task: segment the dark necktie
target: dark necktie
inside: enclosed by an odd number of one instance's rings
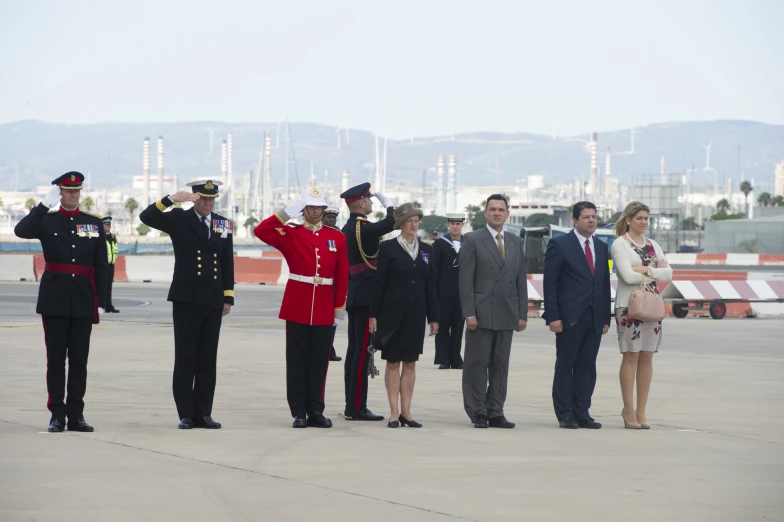
[[[208,222],[207,223],[207,218],[204,216],[202,216],[201,219],[202,223],[205,225],[207,232],[207,239],[211,238],[210,237],[210,226]]]
[[[595,278],[595,270],[592,253],[589,240],[585,240],[585,253],[586,257],[591,273]],[[594,307],[594,303],[592,299],[589,303],[591,307]]]

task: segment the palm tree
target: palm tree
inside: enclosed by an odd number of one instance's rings
[[[769,206],[771,203],[773,198],[769,192],[763,192],[761,193],[760,193],[757,199],[758,204],[765,207]]]
[[[746,211],[746,215],[748,218],[749,211],[748,196],[753,190],[751,183],[747,181],[742,181],[739,188],[744,195]]]
[[[771,205],[778,207],[784,206],[784,196],[780,195],[775,197],[771,200]]]
[[[28,198],[25,203],[25,207],[30,211],[36,206],[36,203],[34,199],[32,198]]]
[[[730,203],[725,197],[717,202],[716,207],[717,213],[722,214],[727,214],[730,208]]]
[[[255,227],[258,223],[259,222],[255,217],[251,216],[246,219],[243,226],[246,228],[249,236],[251,236],[251,229]]]
[[[474,205],[467,205],[465,208],[465,212],[467,213],[468,217],[468,222],[472,221],[476,215],[482,211],[481,207]]]
[[[129,197],[124,204],[124,208],[129,211],[131,225],[134,224],[133,223],[135,210],[138,209],[139,205],[137,201],[133,197]],[[131,230],[133,231],[133,227],[131,226]]]
[[[89,196],[87,196],[80,202],[80,206],[88,211],[91,211],[94,205],[94,203],[93,199]]]

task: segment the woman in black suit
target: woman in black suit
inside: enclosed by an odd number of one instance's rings
[[[395,429],[401,425],[419,428],[421,424],[413,420],[410,410],[415,382],[415,370],[416,362],[423,351],[425,332],[425,321],[430,322],[430,336],[438,333],[438,305],[436,295],[435,275],[431,260],[433,251],[430,245],[420,242],[416,235],[423,212],[408,202],[394,210],[395,228],[402,232],[397,238],[385,241],[380,245],[375,290],[370,308],[369,333],[375,333],[375,345],[381,348],[382,358],[386,361],[385,382],[391,411],[388,426]],[[400,369],[402,363],[402,375]]]

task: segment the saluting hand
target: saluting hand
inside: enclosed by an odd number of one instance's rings
[[[200,199],[200,195],[192,192],[185,191],[181,191],[169,196],[171,200],[177,203],[185,202],[190,201],[195,201]]]
[[[294,219],[299,217],[303,215],[303,211],[306,205],[305,199],[299,199],[287,207],[283,210],[290,219]]]

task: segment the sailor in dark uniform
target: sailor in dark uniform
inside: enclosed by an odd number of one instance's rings
[[[101,216],[80,210],[78,206],[84,176],[78,172],[69,172],[52,181],[53,187],[38,206],[34,208],[15,226],[15,234],[22,239],[38,239],[41,243],[46,264],[40,283],[36,312],[42,315],[47,358],[46,378],[48,394],[47,407],[52,412],[48,432],[62,432],[67,425],[69,431],[91,432],[95,430],[83,418],[90,338],[93,324],[97,324],[105,305],[108,267],[106,245],[101,228]],[[65,362],[68,358],[67,399],[65,399],[66,383]]]
[[[387,215],[383,220],[373,223],[366,219],[373,211],[371,198],[375,195],[370,192],[370,183],[363,183],[344,192],[339,196],[345,200],[350,212],[349,218],[342,230],[346,236],[349,261],[349,278],[347,308],[348,316],[348,346],[344,369],[346,402],[344,417],[348,420],[377,421],[383,420],[383,416],[375,414],[367,408],[368,371],[369,309],[376,278],[376,265],[381,237],[393,231],[394,221],[394,205],[391,199],[377,192],[375,196],[387,210]]]
[[[212,212],[220,181],[201,180],[188,183],[193,193],[184,191],[165,197],[146,208],[140,215],[141,222],[169,234],[173,243],[175,258],[174,274],[168,297],[173,304],[173,320],[175,351],[173,379],[173,394],[180,420],[179,429],[205,428],[218,430],[222,425],[211,418],[216,379],[216,361],[222,317],[229,313],[234,302],[233,222]],[[167,211],[174,203],[193,201],[194,207],[188,210],[177,208]]]
[[[323,213],[322,220],[323,225],[339,231],[341,230],[336,226],[339,209],[331,206],[326,208]],[[342,361],[342,357],[338,356],[334,347],[334,339],[337,327],[338,326],[333,326],[332,341],[329,361],[334,362]]]
[[[462,369],[463,365],[461,354],[461,348],[465,322],[462,316],[459,292],[459,269],[460,249],[463,238],[462,233],[465,217],[462,213],[449,213],[447,217],[448,233],[433,242],[433,264],[437,275],[436,280],[436,285],[439,308],[440,327],[435,340],[435,359],[434,363],[439,365],[439,369]]]
[[[105,236],[109,267],[108,274],[108,280],[105,312],[110,313],[119,313],[120,311],[113,306],[112,297],[112,289],[115,272],[115,265],[118,253],[118,242],[116,236],[111,232],[112,220],[112,216],[104,216],[102,220]]]

